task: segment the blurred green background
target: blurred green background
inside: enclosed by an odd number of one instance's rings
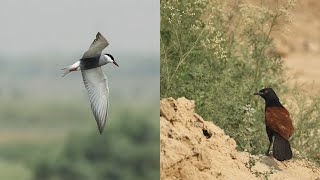
[[[160,87],[159,78],[159,4],[155,1],[144,0],[136,3],[128,1],[90,1],[86,0],[65,2],[60,0],[46,3],[37,0],[27,2],[3,1],[0,11],[0,22],[4,28],[0,34],[0,106],[0,179],[12,180],[49,179],[59,180],[76,179],[133,179],[159,179],[159,91]],[[110,65],[104,66],[103,70],[109,78],[110,97],[109,118],[102,136],[98,132],[96,123],[92,114],[86,90],[83,84],[80,72],[75,72],[63,78],[60,69],[71,64],[80,59],[95,37],[99,30],[111,43],[105,51],[113,55],[117,61],[120,67]],[[144,24],[155,24],[143,28]],[[12,15],[12,9],[17,12]]]

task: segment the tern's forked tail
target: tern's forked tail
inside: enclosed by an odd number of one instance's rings
[[[63,73],[62,77],[66,76],[68,74],[73,71],[77,71],[80,70],[80,61],[77,61],[77,62],[69,66],[65,67],[61,69],[63,72]]]
[[[63,77],[70,73],[71,71],[69,67],[65,67],[61,69],[63,72],[62,78]]]

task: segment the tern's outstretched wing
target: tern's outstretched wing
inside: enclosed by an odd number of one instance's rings
[[[88,92],[89,99],[91,104],[91,108],[95,117],[98,127],[100,134],[102,133],[107,119],[108,117],[108,101],[109,91],[107,78],[100,67],[97,67],[97,68],[85,70],[81,70],[84,83],[86,88]]]
[[[107,40],[106,40],[100,32],[98,32],[95,39],[89,48],[84,54],[82,58],[84,59],[85,58],[93,57],[101,54],[104,48],[105,49],[109,44]]]

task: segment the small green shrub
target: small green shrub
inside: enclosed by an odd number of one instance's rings
[[[292,107],[291,116],[294,121],[295,131],[291,140],[293,143],[293,147],[299,151],[298,157],[306,158],[311,159],[320,164],[320,110],[320,96],[311,95],[308,97],[302,94],[307,94],[308,92],[303,91],[301,88],[297,87],[292,89],[291,96],[293,98],[289,107]]]

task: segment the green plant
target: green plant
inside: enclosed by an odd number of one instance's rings
[[[320,134],[320,110],[319,112],[320,106],[320,97],[315,95],[311,95],[307,98],[304,94],[308,93],[298,87],[294,87],[290,92],[292,98],[290,106],[293,110],[291,114],[294,121],[295,131],[291,140],[295,149],[299,151],[299,155],[295,157],[298,157],[311,159],[320,164],[320,138],[319,140]]]
[[[245,165],[253,175],[254,173],[256,177],[261,177],[262,175],[264,179],[268,180],[270,176],[270,175],[274,173],[274,168],[272,167],[269,168],[269,171],[259,172],[261,171],[256,170],[253,168],[259,160],[260,159],[255,159],[255,158],[249,155],[249,159],[248,162],[245,163]]]

